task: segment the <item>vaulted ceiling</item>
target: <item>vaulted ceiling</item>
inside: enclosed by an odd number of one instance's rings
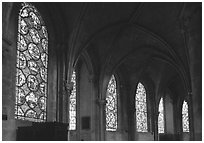
[[[197,14],[202,10],[201,3],[160,3],[156,2],[152,3],[125,2],[103,3],[98,2],[92,3],[59,3],[37,3],[35,4],[41,13],[48,26],[48,30],[52,31],[50,35],[51,39],[54,39],[57,43],[67,45],[62,48],[58,46],[58,50],[64,50],[67,56],[77,60],[84,51],[88,53],[95,68],[95,72],[100,76],[101,80],[106,75],[110,75],[114,72],[121,71],[126,78],[141,78],[137,75],[148,74],[155,83],[155,84],[159,84],[157,79],[161,79],[160,84],[164,84],[172,83],[172,79],[179,80],[178,84],[182,84],[183,77],[189,77],[189,48],[187,45],[187,38],[197,31],[201,30],[201,24],[191,22],[191,19],[196,19],[200,20],[201,14]],[[189,31],[190,27],[194,27],[195,31]]]
[[[168,81],[163,81],[160,83],[168,83],[174,78],[175,80],[182,79],[182,74],[187,77],[189,76],[188,58],[188,48],[185,42],[188,20],[189,17],[194,17],[199,6],[200,8],[200,3],[132,3],[128,2],[114,3],[96,3],[46,3],[40,4],[49,8],[49,16],[51,16],[54,24],[57,35],[61,35],[62,36],[57,38],[68,45],[64,48],[69,48],[69,52],[77,59],[83,51],[87,51],[92,59],[93,64],[97,67],[96,72],[100,72],[101,77],[108,75],[115,71],[119,70],[125,74],[123,75],[130,78],[137,77],[138,73],[148,73],[155,82],[160,78]],[[180,78],[175,78],[179,76]]]

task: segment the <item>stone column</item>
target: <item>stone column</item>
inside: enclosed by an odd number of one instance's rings
[[[67,105],[66,112],[66,121],[68,124],[67,128],[68,132],[68,142],[70,139],[69,124],[69,104],[70,98],[69,98],[73,88],[73,82],[70,82],[66,80],[64,82],[65,95],[67,96],[67,102],[66,107]]]
[[[99,140],[103,141],[104,139],[105,141],[105,123],[106,125],[105,116],[105,110],[106,100],[104,99],[98,99],[97,102],[99,106]]]
[[[189,65],[191,81],[192,93],[192,110],[193,116],[192,114],[193,120],[194,140],[199,141],[197,140],[202,140],[202,3],[199,3],[195,4],[187,4],[186,7],[186,13],[184,16],[184,20],[185,32],[187,39],[187,45],[189,52]]]
[[[186,98],[188,104],[188,108],[189,122],[189,126],[190,138],[189,136],[190,140],[194,140],[194,129],[193,125],[194,127],[193,118],[193,114],[194,116],[193,112],[193,108],[192,97],[192,93],[190,92],[188,92],[188,96]],[[183,131],[183,128],[180,130]]]
[[[186,55],[188,63],[188,67],[190,77],[189,82],[190,80],[190,87],[189,91],[191,95],[191,101],[190,99],[191,105],[191,111],[189,112],[192,112],[191,121],[193,122],[191,125],[191,130],[193,134],[191,132],[191,140],[202,140],[202,3],[184,3],[184,8],[182,14],[182,32],[184,36],[185,44],[187,50],[186,51]]]

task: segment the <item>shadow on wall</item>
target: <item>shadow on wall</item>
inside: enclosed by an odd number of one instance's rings
[[[190,137],[188,133],[183,133],[182,136],[179,134],[160,134],[159,136],[159,140],[162,141],[181,141],[181,140],[185,141],[189,141],[190,139]]]

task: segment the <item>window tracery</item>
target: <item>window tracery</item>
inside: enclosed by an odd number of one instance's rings
[[[36,122],[46,121],[46,112],[47,90],[47,74],[48,52],[48,34],[44,23],[39,13],[35,7],[30,4],[26,3],[22,3],[22,7],[19,14],[18,21],[17,57],[16,74],[16,94],[15,117],[17,119],[28,120]]]
[[[185,100],[183,103],[182,110],[182,120],[183,128],[183,132],[189,132],[189,122],[188,109],[188,104]]]
[[[73,88],[70,95],[69,102],[70,102],[69,105],[69,130],[76,130],[76,101],[77,103],[76,98],[76,73],[77,72],[73,71],[71,79],[71,81],[73,84]]]
[[[144,85],[143,85],[140,83],[138,83],[136,93],[135,99],[136,113],[137,129],[138,132],[148,132],[147,119],[147,110],[146,95],[146,91]]]
[[[159,107],[158,123],[158,133],[164,133],[164,109],[163,100],[163,96],[160,100]]]
[[[106,130],[109,131],[116,131],[117,127],[117,96],[116,85],[116,81],[114,75],[112,75],[110,80],[108,84],[106,95]]]

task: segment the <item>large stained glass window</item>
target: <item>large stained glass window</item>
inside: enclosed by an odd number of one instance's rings
[[[117,127],[117,98],[116,85],[116,81],[114,75],[112,75],[110,80],[108,84],[106,95],[106,130],[109,131],[116,131]]]
[[[139,132],[148,132],[147,119],[147,111],[146,96],[146,91],[144,85],[142,83],[138,83],[136,93],[135,100],[136,114],[137,130]]]
[[[158,133],[164,133],[164,110],[163,97],[160,99],[159,108],[158,122]]]
[[[73,88],[70,95],[69,111],[69,130],[76,130],[76,73],[77,72],[73,71],[71,79],[71,81],[73,84]]]
[[[36,122],[46,121],[46,111],[47,89],[47,74],[48,52],[48,34],[44,23],[39,13],[35,7],[27,3],[23,3],[19,14],[18,21],[17,57],[17,61],[16,70],[17,70],[16,77],[16,94],[15,117],[17,119],[28,120]]]
[[[189,122],[188,109],[188,104],[185,100],[183,103],[182,112],[182,120],[183,128],[183,132],[189,132]]]

